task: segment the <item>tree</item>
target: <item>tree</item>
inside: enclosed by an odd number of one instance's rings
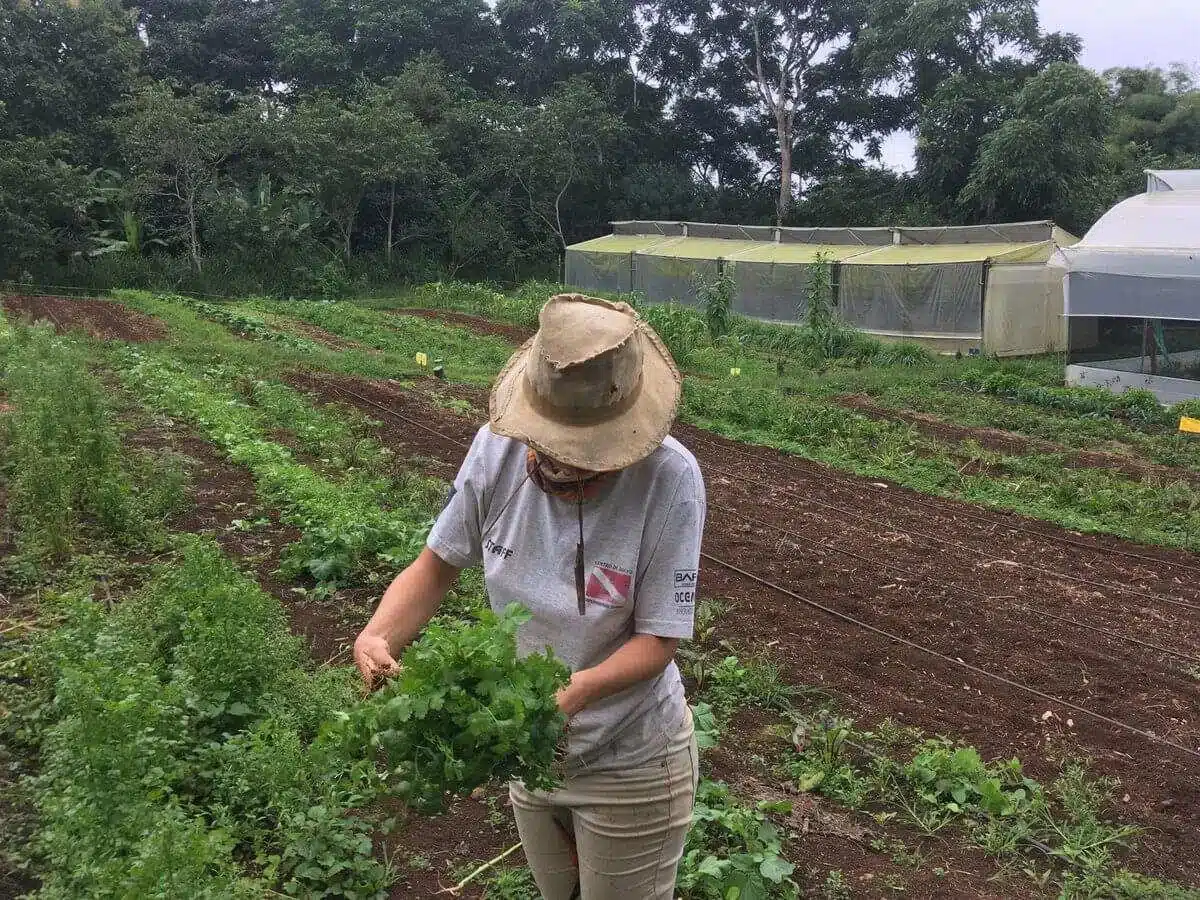
[[[528,201],[528,209],[553,235],[561,251],[567,247],[567,228],[564,224],[564,199],[572,189],[595,185],[616,145],[626,135],[622,121],[586,79],[576,78],[563,84],[536,110],[520,113],[521,120],[510,134],[500,136],[507,142],[511,171]]]
[[[581,0],[565,3],[560,0],[501,0],[495,5],[500,35],[512,56],[505,75],[513,80],[522,98],[533,99],[544,97],[557,84],[575,76],[587,75],[598,87],[621,80],[637,82],[632,68],[642,37],[636,14],[638,0]]]
[[[963,194],[963,202],[977,206],[985,218],[1005,220],[1053,217],[1069,228],[1082,230],[1098,214],[1097,199],[1110,162],[1105,143],[1112,121],[1112,103],[1105,83],[1088,69],[1065,63],[1055,63],[1042,73],[1029,80],[1014,99],[1003,123],[985,138]]]
[[[411,112],[389,88],[368,88],[349,103],[323,92],[306,98],[283,120],[282,131],[289,171],[296,187],[314,200],[337,231],[340,252],[346,261],[352,258],[355,229],[366,192],[380,184],[390,185],[393,195],[399,180],[421,178],[435,156],[429,137]],[[388,242],[392,241],[395,205],[389,205]]]
[[[84,3],[55,0],[31,0],[0,4],[0,103],[5,109],[0,135],[42,137],[58,134],[73,141],[80,159],[98,165],[105,148],[104,120],[116,104],[133,92],[141,50],[130,20],[115,0],[94,0]]]
[[[84,171],[63,161],[64,144],[60,139],[21,138],[14,140],[0,140],[0,274],[22,275],[26,270],[35,274],[52,255],[63,257],[81,247],[85,220],[84,199],[87,195],[87,177]]]
[[[680,96],[713,97],[747,120],[767,121],[773,134],[779,176],[776,220],[782,224],[794,196],[795,153],[799,144],[806,150],[801,176],[805,176],[849,153],[851,138],[861,133],[858,124],[845,121],[838,113],[845,94],[854,91],[857,83],[852,49],[854,38],[865,20],[865,5],[857,0],[727,0],[723,2],[673,1],[652,5],[647,54],[654,75],[673,87]]]
[[[146,206],[164,200],[180,218],[175,230],[182,235],[192,267],[198,272],[202,271],[201,207],[216,184],[222,167],[230,157],[248,144],[254,120],[249,112],[218,114],[212,91],[198,91],[177,97],[168,86],[155,85],[138,93],[118,125],[122,138],[125,163],[132,176],[133,192]]]
[[[407,64],[426,53],[437,53],[452,70],[477,87],[492,86],[502,70],[505,56],[492,11],[484,0],[282,0],[276,39],[282,76],[298,87],[331,89],[347,95],[354,92],[359,78],[376,80],[399,75]]]
[[[875,95],[889,97],[886,113],[877,124],[881,130],[915,126],[917,134],[916,171],[918,182],[941,217],[949,221],[972,222],[977,209],[964,209],[959,203],[984,138],[1001,122],[1007,101],[1019,91],[1024,82],[1054,62],[1073,62],[1081,49],[1079,39],[1073,35],[1041,32],[1037,14],[1037,0],[871,0],[868,26],[862,30],[856,52],[874,86]]]
[[[239,93],[262,91],[275,79],[275,63],[272,37],[277,27],[278,0],[137,0],[133,9],[146,40],[149,71],[158,79],[178,79],[181,83],[221,85]]]

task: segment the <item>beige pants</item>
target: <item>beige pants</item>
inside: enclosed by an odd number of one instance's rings
[[[530,792],[517,782],[509,786],[518,831],[529,866],[544,900],[673,900],[676,875],[691,817],[699,774],[696,743],[690,714],[663,754],[648,765],[627,770],[569,776],[563,788],[552,793]]]

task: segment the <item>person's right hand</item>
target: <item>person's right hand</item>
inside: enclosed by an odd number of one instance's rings
[[[353,651],[355,663],[368,690],[373,690],[382,681],[400,671],[400,666],[393,657],[387,641],[383,636],[365,630],[356,637]]]

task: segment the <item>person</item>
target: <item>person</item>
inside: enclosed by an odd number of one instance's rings
[[[517,635],[519,653],[551,649],[573,672],[556,699],[568,722],[562,787],[549,793],[508,786],[516,824],[533,877],[545,900],[671,900],[699,779],[692,718],[674,656],[679,641],[692,637],[706,496],[702,476],[693,454],[669,435],[680,400],[681,376],[660,337],[626,304],[572,294],[552,296],[540,313],[538,333],[514,354],[492,387],[489,422],[477,433],[421,555],[391,583],[373,617],[355,641],[355,660],[368,685],[399,669],[394,658],[417,636],[463,568],[482,564],[490,604],[498,611],[517,601],[533,614]]]

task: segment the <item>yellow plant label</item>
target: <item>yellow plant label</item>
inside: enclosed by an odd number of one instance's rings
[[[1182,432],[1196,434],[1200,434],[1200,419],[1183,416],[1180,420],[1179,431]]]
[[[740,367],[730,368],[730,375],[734,377],[740,376],[741,372]]]
[[[428,357],[426,353],[422,352],[415,353],[415,360],[418,365],[422,367],[428,367]]]

